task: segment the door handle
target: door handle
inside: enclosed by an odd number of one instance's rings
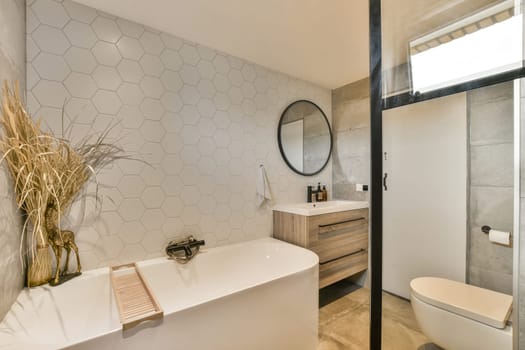
[[[385,172],[384,175],[383,179],[383,183],[384,191],[387,191],[388,189],[387,185],[387,181],[388,173]]]

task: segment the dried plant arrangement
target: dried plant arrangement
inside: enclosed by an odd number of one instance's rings
[[[60,284],[80,274],[81,268],[80,259],[73,232],[60,229],[61,216],[78,197],[82,189],[90,179],[96,180],[97,171],[117,159],[125,158],[122,149],[106,141],[111,126],[98,136],[85,137],[77,144],[73,145],[63,137],[58,137],[42,131],[39,120],[35,122],[25,110],[17,83],[12,88],[5,82],[3,88],[3,95],[1,107],[0,125],[3,132],[0,136],[0,150],[3,155],[0,162],[5,162],[13,180],[17,205],[25,214],[24,231],[27,231],[30,260],[27,272],[27,286],[31,287],[47,283],[54,285]],[[77,264],[77,272],[67,274],[70,255],[72,251],[76,254]],[[54,272],[49,247],[54,252],[56,264]],[[66,253],[66,260],[63,268],[61,268],[63,249]],[[98,190],[94,197],[98,199]]]

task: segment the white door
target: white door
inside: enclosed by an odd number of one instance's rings
[[[383,287],[387,291],[406,298],[409,298],[409,283],[413,278],[421,276],[437,276],[465,282],[466,267],[467,193],[467,115],[465,94],[457,94],[452,96],[445,97],[389,110],[383,112],[384,173],[387,174],[386,183],[387,189],[383,188]]]

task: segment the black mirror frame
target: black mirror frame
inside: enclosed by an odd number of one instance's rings
[[[329,161],[331,157],[333,148],[333,140],[332,129],[327,117],[323,110],[315,103],[309,100],[301,99],[302,100],[297,100],[291,103],[286,107],[282,113],[278,123],[277,134],[277,139],[280,152],[283,159],[289,168],[296,173],[303,176],[312,176],[317,174],[321,172],[325,168]],[[293,167],[286,157],[283,148],[281,140],[281,127],[283,119],[286,113],[290,108],[296,104],[303,102],[309,103],[313,105],[320,111],[324,118],[328,127],[329,134],[330,138],[330,147],[328,156],[325,162],[322,167],[318,170],[314,172],[310,173],[305,173]]]

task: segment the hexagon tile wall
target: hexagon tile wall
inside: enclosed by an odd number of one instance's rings
[[[304,201],[306,183],[321,181],[330,185],[332,170],[330,165],[316,178],[307,178],[296,175],[288,169],[281,159],[276,140],[276,129],[280,113],[289,102],[302,98],[314,100],[331,116],[331,91],[275,72],[240,59],[69,1],[35,0],[27,2],[27,96],[30,113],[41,118],[53,132],[60,134],[64,124],[71,126],[72,141],[90,131],[102,131],[110,123],[119,121],[110,134],[126,151],[147,161],[151,166],[135,161],[120,161],[98,176],[103,200],[99,212],[88,201],[87,218],[75,227],[84,267],[90,268],[160,256],[168,239],[188,234],[204,238],[209,247],[271,235],[271,207],[258,209],[255,204],[255,183],[258,164],[265,164],[275,201]]]

